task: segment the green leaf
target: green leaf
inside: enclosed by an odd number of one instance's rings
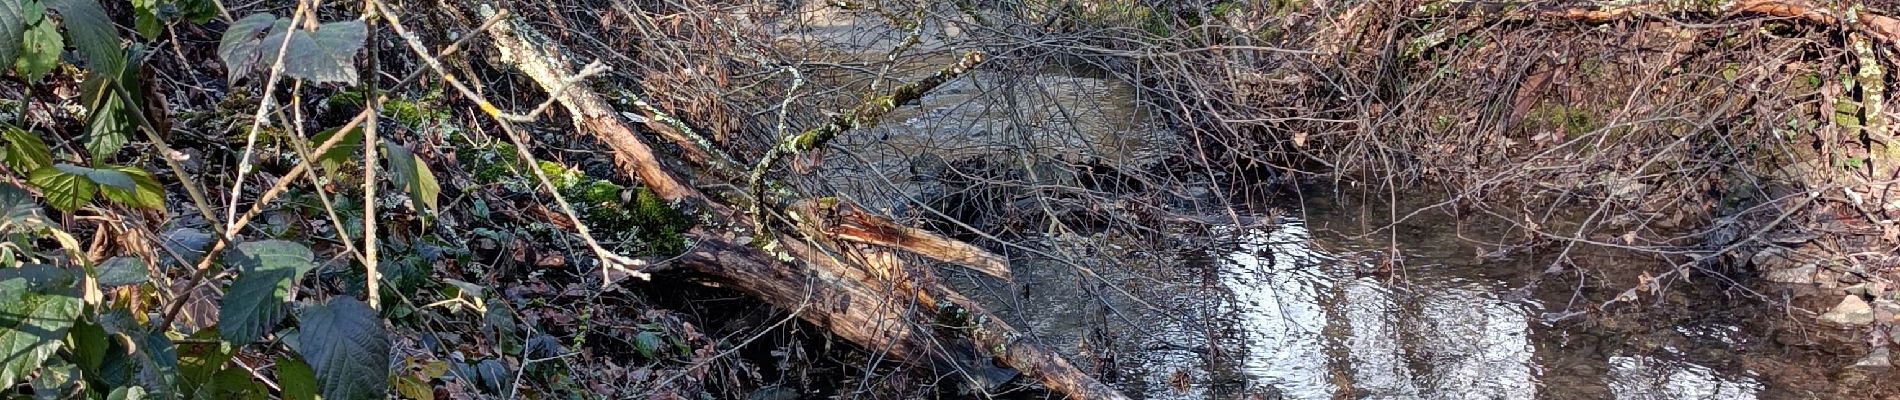
[[[389,389],[389,337],[378,314],[361,301],[349,296],[338,296],[324,303],[306,306],[299,316],[302,331],[299,336],[297,351],[313,365],[322,396],[325,400],[357,400],[384,399]]]
[[[433,173],[425,162],[406,148],[387,141],[385,147],[392,182],[405,188],[417,209],[432,214],[438,210],[440,187]]]
[[[107,398],[107,400],[142,400],[145,396],[145,391],[142,387],[134,386],[127,386],[114,389]]]
[[[314,256],[310,249],[299,243],[277,240],[240,243],[227,257],[226,263],[238,268],[241,274],[231,285],[220,304],[220,331],[224,340],[238,346],[252,343],[274,327],[285,315],[285,305],[290,289],[302,274],[315,267]]]
[[[206,390],[200,390],[200,393],[209,394],[208,398],[223,399],[262,400],[270,400],[268,389],[261,384],[247,371],[241,368],[226,368],[216,373],[212,378],[211,384],[206,386]]]
[[[138,380],[153,395],[160,398],[173,398],[178,386],[180,362],[176,346],[163,332],[134,332],[127,335],[133,335],[136,351],[135,358],[139,361]]]
[[[290,42],[284,56],[283,75],[303,79],[312,83],[340,82],[355,86],[359,79],[354,61],[358,52],[363,48],[367,34],[367,28],[364,22],[357,20],[323,23],[315,30],[287,29],[282,32],[274,32],[263,40],[266,50],[262,60],[274,60],[275,50],[269,46],[284,39],[282,35],[288,35]]]
[[[65,44],[53,20],[42,20],[32,24],[19,36],[21,45],[18,49],[18,58],[1,65],[10,65],[24,78],[33,83],[37,83],[56,67]]]
[[[12,387],[23,380],[63,346],[68,329],[72,326],[84,304],[74,291],[75,283],[70,273],[58,268],[41,265],[26,265],[21,267],[0,270],[0,353],[6,356],[0,358],[0,387]]]
[[[415,400],[434,400],[434,395],[433,388],[426,382],[412,376],[403,375],[397,377],[395,384],[396,390],[401,398]]]
[[[115,25],[106,12],[96,0],[44,0],[45,7],[58,13],[65,29],[73,43],[80,58],[90,70],[115,76],[125,69],[125,53]]]
[[[44,167],[49,167],[53,165],[52,157],[48,145],[35,133],[6,124],[0,131],[0,139],[4,139],[7,145],[4,157],[4,164],[17,173],[26,174]]]
[[[78,383],[78,372],[74,366],[60,359],[55,358],[48,361],[44,367],[40,368],[37,377],[31,380],[31,385],[35,400],[57,400],[72,397],[66,394]]]
[[[635,335],[634,341],[635,349],[642,354],[643,358],[654,359],[656,351],[664,344],[664,340],[656,333],[652,331],[643,331]]]
[[[315,373],[308,364],[299,359],[292,357],[279,357],[276,362],[278,382],[283,390],[283,400],[315,400],[317,396],[317,386]]]
[[[260,54],[262,36],[279,18],[267,13],[259,13],[250,15],[233,22],[227,29],[221,39],[218,51],[219,58],[226,64],[227,81],[232,82],[249,74],[256,68]]]
[[[128,175],[135,184],[135,190],[126,190],[110,186],[101,186],[102,192],[109,201],[143,209],[164,210],[164,187],[150,173],[140,168],[128,166],[108,166],[109,170],[118,171]]]
[[[27,24],[34,22],[27,19],[25,6],[18,0],[0,1],[0,66],[11,65],[21,51],[22,44],[20,39],[25,31]]]
[[[340,82],[355,85],[358,79],[354,63],[356,55],[363,48],[368,29],[362,21],[353,20],[321,24],[314,30],[305,30],[290,26],[290,20],[266,14],[253,14],[233,23],[220,42],[219,55],[227,67],[227,80],[234,81],[277,62],[282,51],[282,72],[284,76],[302,79],[315,83]]]
[[[126,256],[120,256],[109,259],[100,265],[98,269],[98,284],[103,286],[112,287],[142,284],[149,280],[148,271],[143,260],[136,257]]]
[[[43,226],[47,222],[38,204],[34,203],[27,191],[11,184],[0,184],[0,218],[4,218],[5,222],[11,224],[16,231],[22,231]]]
[[[56,209],[66,212],[70,212],[86,204],[90,203],[96,194],[97,188],[93,182],[82,175],[66,173],[61,168],[47,167],[33,171],[29,177],[29,183],[41,189],[42,193],[48,204]]]
[[[215,394],[217,390],[215,377],[220,371],[224,371],[238,348],[214,341],[220,335],[217,328],[198,330],[189,337],[195,341],[179,344],[177,349],[178,359],[177,377],[179,381],[181,392],[187,394],[186,398],[222,398]]]
[[[206,251],[215,239],[209,232],[195,228],[176,228],[165,232],[160,235],[160,243],[169,253],[173,253],[188,263],[195,263],[205,256]],[[177,261],[168,256],[160,258],[161,264],[176,267]]]
[[[108,333],[101,326],[89,323],[81,319],[69,331],[70,347],[74,353],[74,362],[78,364],[82,371],[89,376],[99,374],[100,367],[104,365],[110,345]]]
[[[130,141],[130,134],[137,128],[136,121],[137,116],[130,113],[137,112],[126,99],[109,86],[117,84],[107,79],[89,79],[88,84],[105,85],[96,89],[104,92],[100,95],[102,100],[88,115],[86,134],[83,139],[84,146],[94,159],[105,159],[115,154]]]
[[[360,153],[363,140],[363,130],[359,127],[350,130],[332,147],[316,158],[320,166],[332,176],[337,176],[344,164],[355,154]],[[319,133],[311,138],[311,146],[319,146],[337,134],[341,129],[333,128]]]
[[[55,168],[65,173],[82,176],[96,184],[128,190],[136,190],[136,184],[130,175],[122,171],[106,169],[99,169],[84,167],[68,164],[56,164]]]
[[[164,23],[160,17],[158,8],[162,6],[158,0],[132,0],[135,17],[135,29],[138,34],[148,39],[157,39],[164,27]]]

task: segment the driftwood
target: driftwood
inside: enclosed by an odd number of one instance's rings
[[[793,233],[779,233],[757,223],[739,208],[705,196],[663,160],[630,126],[631,122],[592,91],[564,84],[575,72],[561,47],[518,20],[497,24],[485,31],[506,61],[551,94],[572,117],[577,128],[605,144],[622,172],[643,182],[660,197],[704,214],[709,221],[686,233],[697,245],[675,262],[653,269],[682,268],[706,274],[866,348],[887,350],[897,359],[918,362],[940,361],[960,352],[979,354],[1036,379],[1051,390],[1075,399],[1125,399],[1124,395],[1090,377],[1064,359],[939,282],[929,273],[931,267],[906,253],[969,267],[987,274],[1010,277],[1005,259],[971,245],[898,224],[830,200],[795,201],[784,211],[799,216]],[[459,13],[494,13],[501,8],[475,0],[462,0],[445,3],[448,12],[472,21],[484,19]],[[765,237],[771,251],[753,245],[755,239],[746,235]],[[688,141],[676,135],[664,135],[678,141]],[[678,143],[690,147],[700,143]]]

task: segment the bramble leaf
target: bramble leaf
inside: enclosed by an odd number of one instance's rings
[[[300,331],[296,349],[314,368],[322,397],[329,400],[364,400],[385,398],[389,389],[389,363],[390,345],[388,335],[377,312],[352,296],[337,296],[324,303],[306,306],[299,315]]]
[[[226,262],[240,271],[240,275],[230,286],[220,304],[220,337],[230,343],[241,346],[256,341],[283,319],[290,289],[305,272],[315,267],[314,256],[309,248],[294,242],[278,240],[268,240],[242,243],[236,246],[233,253],[227,255]]]
[[[424,161],[405,147],[387,141],[385,154],[388,161],[392,182],[404,188],[418,211],[425,211],[430,214],[436,213],[439,202],[440,186],[433,173]]]
[[[0,354],[7,354],[0,361],[0,384],[10,388],[22,381],[64,345],[67,330],[71,328],[83,305],[75,290],[74,280],[70,273],[60,268],[42,265],[26,265],[21,267],[0,270]]]
[[[29,176],[28,181],[34,186],[40,188],[47,203],[54,208],[66,212],[70,212],[92,201],[97,192],[97,186],[83,175],[67,173],[57,167],[45,167],[33,171]]]
[[[64,51],[64,39],[53,21],[43,19],[38,22],[31,24],[19,35],[20,45],[17,49],[18,58],[1,65],[10,65],[27,81],[37,83],[55,68],[58,64],[60,54]]]

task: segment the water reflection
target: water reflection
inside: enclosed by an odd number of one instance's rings
[[[1371,273],[1368,265],[1318,251],[1303,221],[1288,219],[1271,229],[1241,232],[1238,245],[1216,260],[1219,286],[1227,295],[1214,314],[1226,318],[1230,333],[1221,351],[1199,353],[1177,349],[1207,341],[1184,330],[1159,332],[1157,341],[1174,343],[1173,351],[1150,351],[1140,386],[1148,398],[1429,399],[1496,399],[1581,398],[1654,399],[1753,398],[1763,385],[1745,376],[1737,377],[1665,354],[1645,355],[1614,345],[1569,348],[1542,331],[1548,329],[1535,316],[1545,312],[1535,300],[1506,300],[1511,283],[1484,278],[1461,267],[1442,265],[1408,268],[1403,282],[1389,282],[1393,274]],[[1244,390],[1210,390],[1223,381],[1218,371],[1231,368]],[[1594,364],[1591,368],[1544,370],[1545,361],[1555,365]]]

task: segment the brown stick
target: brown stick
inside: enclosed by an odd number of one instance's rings
[[[912,301],[929,313],[963,312],[973,324],[961,328],[977,350],[1038,379],[1051,390],[1076,399],[1123,399],[1127,398],[1079,370],[1055,353],[1043,348],[986,311],[925,275],[905,272],[928,269],[871,245],[853,249],[828,240],[805,241],[790,235],[773,234],[782,251],[800,262],[784,262],[776,255],[747,245],[748,240],[734,236],[731,231],[767,232],[755,226],[732,206],[710,200],[671,171],[609,105],[584,87],[555,91],[572,71],[559,46],[520,23],[498,25],[486,31],[506,60],[555,95],[572,115],[578,128],[606,144],[623,173],[640,179],[658,195],[670,201],[697,204],[714,223],[687,232],[700,244],[679,259],[678,264],[718,278],[734,287],[784,309],[801,311],[798,316],[847,340],[874,349],[887,349],[899,359],[919,361],[942,355],[931,347],[938,342],[913,313]],[[944,238],[909,231],[896,234],[903,241],[871,240],[872,234],[857,232],[859,242],[876,242],[1006,272],[1000,257],[985,253],[955,256],[947,252],[975,248]],[[464,0],[456,8],[464,10],[497,10],[496,5]],[[889,228],[896,225],[865,218],[852,218],[865,227]],[[903,246],[914,240],[932,243],[928,246]],[[892,284],[905,284],[903,290],[887,290]],[[841,260],[839,253],[859,262]],[[874,275],[873,270],[897,271]]]

